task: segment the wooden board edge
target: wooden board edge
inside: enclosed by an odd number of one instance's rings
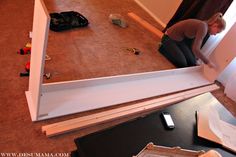
[[[154,106],[148,106],[140,107],[126,111],[117,113],[117,115],[115,114],[102,117],[95,117],[95,119],[92,119],[85,121],[80,122],[80,126],[83,126],[81,127],[77,127],[76,124],[72,124],[67,126],[62,125],[62,127],[61,129],[59,125],[56,127],[50,129],[50,127],[44,126],[43,125],[42,130],[46,135],[48,137],[50,137],[61,134],[76,130],[78,130],[85,127],[89,127],[93,125],[95,125],[102,122],[102,123],[107,122],[108,122],[117,118],[122,118],[120,117],[126,116],[132,114],[140,114],[140,112],[144,112],[149,109],[149,110],[151,109],[158,108],[158,104],[156,108],[156,106],[152,104],[150,104]],[[220,88],[216,85],[215,84],[208,86],[209,88],[209,90],[205,90],[195,93],[190,93],[189,95],[181,96],[167,100],[163,102],[162,101],[162,105],[169,105],[169,104],[185,100],[185,99],[198,95],[206,92],[215,90]],[[204,88],[206,87],[202,87],[200,88]],[[62,122],[65,123],[65,122],[66,121]],[[61,122],[57,123],[59,124]]]

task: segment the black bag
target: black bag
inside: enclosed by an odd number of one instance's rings
[[[84,27],[88,25],[89,23],[87,19],[84,16],[77,12],[71,11],[67,11],[69,12],[54,13],[50,13],[51,20],[50,23],[50,29],[53,31],[59,32],[65,30],[71,29],[73,28]]]

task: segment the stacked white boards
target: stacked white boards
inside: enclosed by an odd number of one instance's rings
[[[30,70],[29,89],[26,93],[27,101],[31,116],[32,121],[37,121],[75,113],[95,109],[114,105],[132,101],[176,92],[212,84],[219,74],[229,63],[236,55],[233,50],[233,44],[227,44],[229,50],[232,46],[232,51],[226,53],[228,54],[220,55],[223,53],[224,41],[227,42],[230,31],[236,30],[236,26],[233,26],[231,30],[227,33],[222,41],[212,54],[211,56],[216,63],[220,67],[216,70],[209,69],[207,65],[179,69],[132,74],[98,78],[51,83],[43,83],[44,61],[46,51],[50,17],[43,1],[44,0],[35,0],[34,17],[33,24],[32,41],[31,65]]]

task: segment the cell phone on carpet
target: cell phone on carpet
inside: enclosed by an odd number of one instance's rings
[[[162,112],[161,115],[161,117],[164,123],[166,129],[174,129],[175,127],[175,125],[171,116],[169,112]]]

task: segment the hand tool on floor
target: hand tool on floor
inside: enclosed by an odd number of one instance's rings
[[[51,57],[50,56],[46,54],[45,57],[46,62],[47,61],[51,60]]]
[[[17,53],[22,55],[29,54],[30,54],[31,50],[31,48],[26,47],[19,49],[17,52]]]
[[[131,52],[136,55],[138,55],[142,52],[138,49],[136,48],[125,48],[125,50]]]
[[[31,52],[31,43],[28,43],[25,45],[26,46],[22,48],[17,51],[17,53],[23,55],[32,53]]]
[[[20,75],[21,77],[28,76],[29,76],[30,66],[30,61],[26,63],[25,68],[25,72],[21,72]]]
[[[47,78],[45,79],[50,79],[51,77],[51,73],[46,73],[43,75]]]

